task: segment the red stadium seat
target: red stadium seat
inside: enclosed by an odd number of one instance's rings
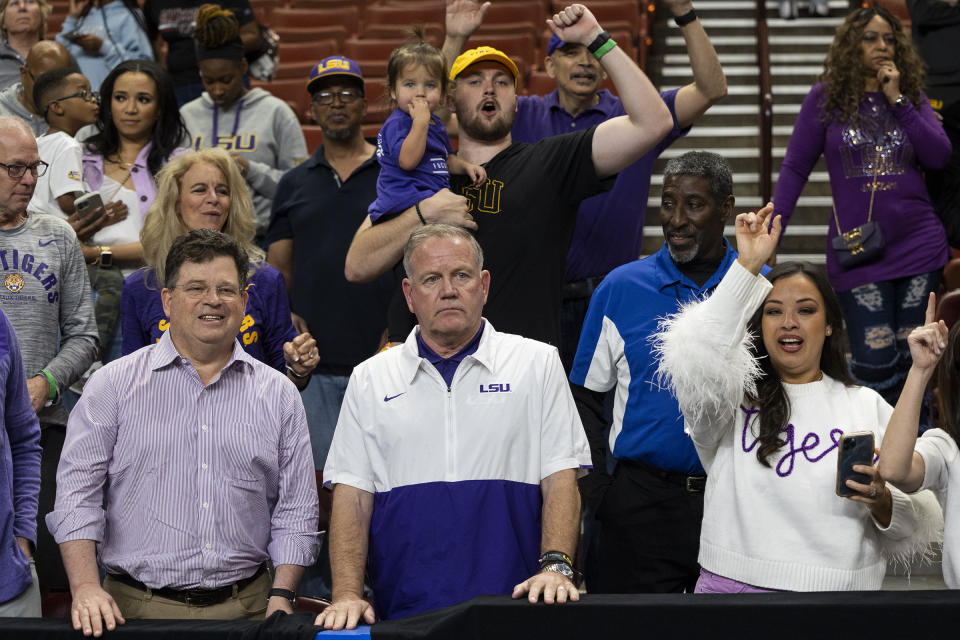
[[[944,295],[938,302],[936,316],[936,320],[942,320],[947,324],[948,328],[953,326],[960,317],[960,290],[953,290]]]
[[[299,79],[277,80],[267,83],[255,81],[250,82],[252,87],[260,87],[291,106],[301,123],[308,123],[313,118],[309,114],[310,101],[306,88],[307,77]]]
[[[546,19],[550,16],[541,4],[533,2],[525,2],[508,1],[493,3],[487,11],[482,26],[476,31],[477,35],[490,34],[506,34],[529,33],[536,39],[538,35],[546,26]]]
[[[364,39],[353,37],[344,41],[341,54],[356,61],[365,75],[373,77],[380,77],[385,76],[387,63],[393,50],[409,40],[405,39]]]
[[[363,121],[365,123],[376,123],[381,124],[390,113],[391,109],[389,102],[389,96],[384,78],[369,78],[365,77],[365,96],[368,104],[367,113]]]
[[[323,137],[322,128],[318,125],[302,125],[302,129],[306,142],[308,151],[312,154],[315,149],[322,143]]]
[[[272,11],[270,27],[279,34],[281,42],[309,42],[325,38],[334,38],[341,44],[351,34],[356,32],[359,26],[359,12],[357,7],[342,7],[327,9],[299,9],[277,8]]]
[[[281,42],[279,49],[279,60],[281,64],[300,62],[317,62],[329,56],[339,54],[341,47],[335,39],[323,39],[313,42],[293,43]]]
[[[348,33],[355,33],[359,27],[359,11],[357,7],[342,7],[326,9],[312,9],[284,8],[274,8],[271,17],[271,27],[275,29],[293,27],[306,28],[319,26],[340,25],[347,29]]]
[[[364,15],[364,25],[398,25],[410,27],[415,25],[431,23],[442,24],[444,19],[443,3],[435,4],[424,4],[412,2],[399,5],[373,5],[367,6]]]
[[[406,41],[412,38],[411,30],[414,24],[367,24],[360,30],[359,37],[365,39],[397,40]],[[438,22],[433,23],[423,23],[419,25],[423,28],[425,39],[438,48],[442,45],[444,34],[443,25]]]
[[[640,14],[637,0],[624,1],[610,0],[594,0],[587,5],[602,27],[608,31],[615,28],[620,29],[625,28],[635,34],[639,29],[640,23]],[[566,0],[552,0],[552,7],[554,12],[558,12],[571,4]]]

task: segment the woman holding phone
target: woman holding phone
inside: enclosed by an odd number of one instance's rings
[[[69,0],[68,13],[56,40],[66,47],[76,60],[94,90],[98,90],[110,70],[124,60],[153,60],[153,50],[147,34],[145,20],[136,0]]]
[[[906,559],[935,540],[941,524],[937,502],[929,493],[911,497],[885,484],[873,466],[855,465],[852,470],[864,474],[868,482],[845,481],[854,494],[849,499],[836,496],[837,446],[843,433],[869,430],[879,440],[893,410],[874,390],[854,385],[847,370],[843,346],[843,322],[836,296],[818,268],[802,263],[783,263],[761,277],[761,268],[773,254],[781,232],[780,219],[772,217],[772,203],[756,213],[740,214],[735,221],[739,256],[709,300],[691,306],[665,322],[658,339],[661,377],[672,386],[684,415],[685,426],[708,473],[699,557],[702,570],[697,593],[735,593],[777,590],[807,591],[880,589],[889,559]]]
[[[125,279],[122,299],[123,353],[127,354],[158,340],[170,325],[161,301],[161,286],[167,253],[176,237],[197,229],[209,229],[230,235],[243,246],[251,259],[247,290],[249,298],[238,338],[247,353],[286,374],[299,389],[305,388],[319,359],[315,341],[309,333],[298,334],[293,325],[286,291],[282,275],[265,261],[264,252],[254,243],[255,229],[252,203],[237,162],[224,150],[207,148],[180,156],[170,162],[158,175],[158,193],[141,234],[147,266]]]
[[[121,338],[117,323],[123,279],[143,263],[143,250],[139,238],[148,210],[156,195],[154,176],[170,158],[187,150],[178,146],[187,133],[178,109],[171,80],[162,67],[152,61],[133,60],[119,63],[102,83],[102,95],[96,123],[97,133],[85,142],[83,154],[83,179],[90,189],[99,191],[110,221],[82,246],[92,285],[97,293],[98,315],[104,362],[120,356]]]

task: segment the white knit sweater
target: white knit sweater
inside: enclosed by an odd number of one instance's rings
[[[762,276],[753,276],[738,263],[734,264],[709,300],[691,305],[663,323],[663,331],[657,336],[662,380],[671,383],[684,415],[686,432],[691,436],[708,474],[699,559],[701,566],[716,574],[764,588],[803,591],[880,589],[888,558],[906,559],[915,552],[926,550],[942,529],[942,515],[935,498],[927,491],[908,496],[892,487],[893,515],[889,528],[880,527],[863,504],[836,496],[837,441],[844,432],[874,431],[878,445],[893,409],[873,389],[847,386],[826,376],[821,381],[801,385],[783,384],[790,400],[791,416],[786,445],[769,458],[770,468],[760,464],[756,456],[757,411],[744,400],[745,391],[753,388],[758,371],[748,349],[747,322],[772,287]]]

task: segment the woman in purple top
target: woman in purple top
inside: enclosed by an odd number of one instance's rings
[[[158,340],[169,326],[169,319],[164,312],[160,292],[167,253],[175,238],[184,233],[201,228],[221,231],[239,241],[251,259],[247,290],[249,298],[238,338],[247,353],[287,374],[298,388],[304,388],[319,359],[313,338],[309,333],[298,334],[293,326],[284,281],[279,272],[264,261],[264,252],[254,244],[255,227],[252,204],[246,184],[236,163],[225,150],[211,148],[184,154],[169,162],[157,176],[157,195],[141,232],[141,241],[147,266],[125,279],[121,307],[123,353],[127,354]]]
[[[836,216],[831,216],[826,262],[831,283],[840,296],[851,340],[851,372],[857,382],[873,388],[895,405],[911,362],[906,340],[909,331],[923,323],[927,294],[938,287],[949,252],[945,232],[929,200],[922,173],[924,169],[944,167],[952,146],[921,89],[924,81],[922,63],[897,18],[884,8],[854,10],[840,27],[825,61],[825,72],[803,102],[785,157],[773,199],[777,213],[781,215],[785,229],[809,174],[822,154],[826,159]],[[887,243],[881,258],[847,269],[838,263],[829,242],[839,234],[868,222],[868,216],[881,227]]]

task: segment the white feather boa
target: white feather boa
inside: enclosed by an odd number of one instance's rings
[[[680,311],[661,320],[657,332],[651,337],[654,353],[659,361],[655,378],[658,385],[669,389],[677,399],[687,423],[700,424],[720,416],[725,418],[733,413],[746,393],[755,394],[757,381],[761,373],[760,367],[750,351],[752,337],[748,332],[724,347],[716,341],[717,332],[723,331],[708,303],[694,302],[682,306]],[[705,340],[703,336],[713,336]]]

